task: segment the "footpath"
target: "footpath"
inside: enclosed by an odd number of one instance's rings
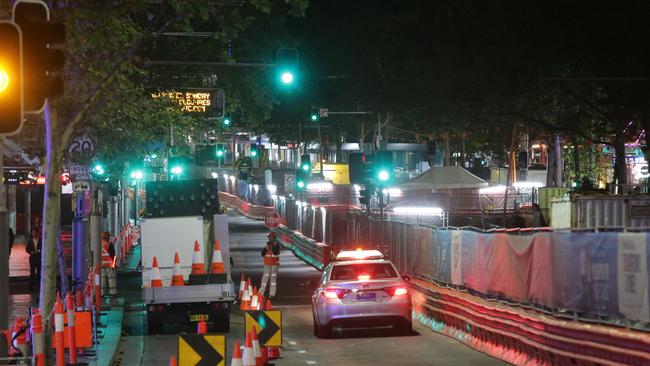
[[[100,314],[92,332],[92,347],[78,350],[78,365],[105,366],[111,365],[119,345],[122,331],[122,326],[124,315],[124,299],[120,297],[103,297]],[[19,318],[29,319],[31,309],[38,306],[38,289],[33,291],[29,289],[29,271],[28,256],[24,251],[24,244],[17,241],[13,248],[10,260],[11,278],[9,301],[9,333],[13,332],[14,326]],[[136,271],[139,255],[139,247],[135,247],[131,254],[127,254],[125,264],[118,269],[118,275]],[[25,346],[28,354],[32,354],[32,345],[28,343],[33,338],[27,334]],[[0,365],[8,363],[0,359]],[[46,320],[44,316],[43,327],[45,328]],[[52,344],[55,337],[51,333],[52,340]],[[66,350],[66,361],[69,356]],[[29,322],[25,325],[29,328]]]

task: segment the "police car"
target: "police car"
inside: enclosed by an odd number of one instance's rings
[[[318,287],[312,296],[314,335],[320,338],[330,337],[335,327],[363,327],[386,326],[391,325],[397,330],[404,333],[410,333],[412,328],[412,321],[411,314],[412,308],[410,291],[407,284],[408,277],[400,275],[390,260],[384,258],[381,252],[376,250],[358,250],[354,251],[341,251],[336,257],[335,261],[329,264],[323,273]]]

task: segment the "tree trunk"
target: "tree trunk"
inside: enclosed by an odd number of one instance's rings
[[[546,187],[555,187],[554,181],[555,173],[554,175],[555,157],[555,153],[554,142],[551,138],[547,142],[548,146],[547,153],[547,164]]]
[[[554,148],[555,152],[554,169],[554,173],[555,187],[563,187],[562,175],[563,177],[563,161],[561,151],[562,153],[562,143],[560,134],[556,133],[554,137]]]
[[[46,145],[47,149],[46,164],[46,184],[44,198],[43,218],[44,225],[42,229],[43,246],[42,251],[40,302],[39,306],[44,317],[49,317],[52,310],[55,299],[57,272],[57,236],[60,226],[58,215],[60,208],[61,185],[60,181],[63,147],[61,143],[53,144],[53,131],[57,130],[58,123],[55,109],[50,109],[49,104],[46,104],[45,114],[46,128]],[[46,336],[46,349],[51,350],[51,338]],[[54,322],[49,322],[50,328]]]
[[[617,128],[615,135],[614,145],[615,151],[615,160],[614,171],[616,180],[618,184],[628,184],[628,180],[627,167],[625,159],[625,138],[623,128]]]

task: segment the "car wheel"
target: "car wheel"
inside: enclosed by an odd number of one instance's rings
[[[323,338],[323,339],[332,337],[331,336],[331,332],[330,327],[317,324],[317,323],[314,319],[313,327],[314,325],[314,335],[318,338]]]

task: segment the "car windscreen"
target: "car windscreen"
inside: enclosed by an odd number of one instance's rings
[[[357,264],[353,264],[337,265],[332,268],[332,273],[329,280],[338,281],[344,281],[366,279],[381,279],[396,278],[397,274],[393,267],[388,263],[361,263]]]

